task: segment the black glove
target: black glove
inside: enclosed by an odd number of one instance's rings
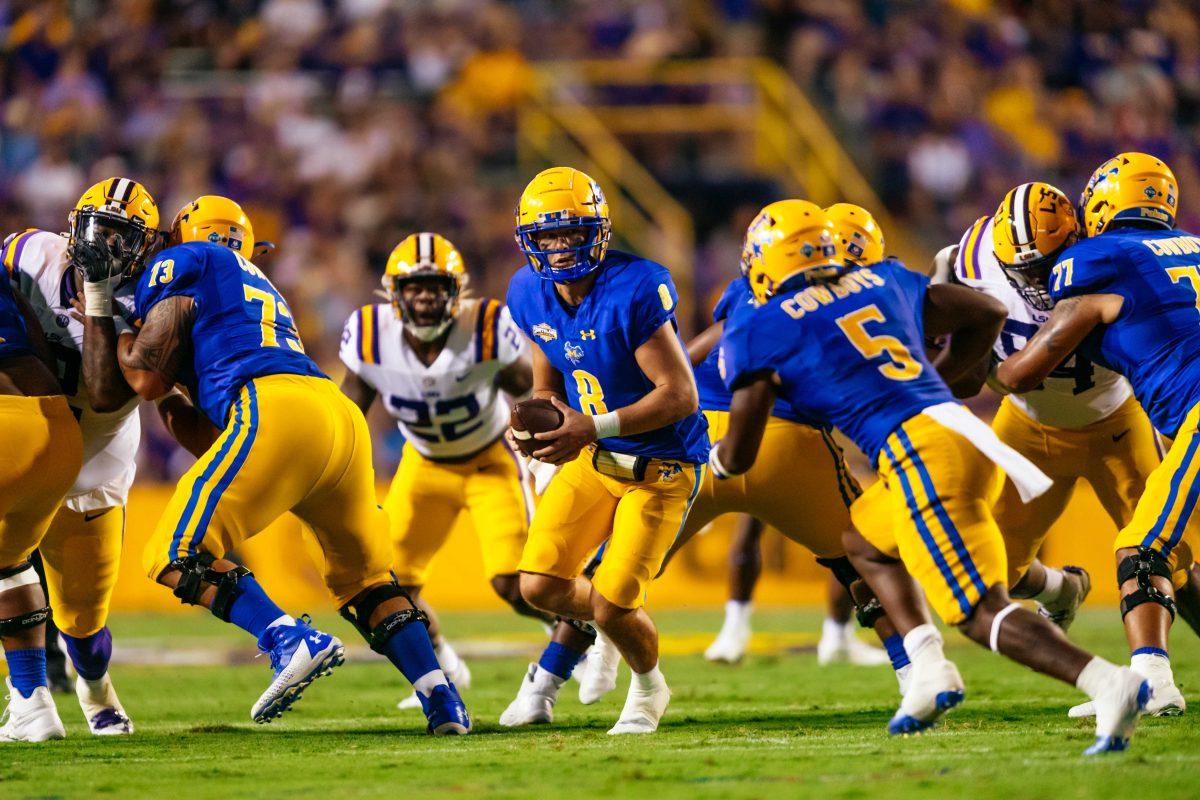
[[[72,256],[72,262],[82,274],[85,282],[92,283],[106,282],[119,275],[122,270],[120,262],[112,257],[110,248],[106,241],[89,241],[77,240],[74,245]]]

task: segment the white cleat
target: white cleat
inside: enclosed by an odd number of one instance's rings
[[[294,625],[282,626],[276,631],[274,648],[269,652],[273,674],[272,682],[251,708],[251,719],[258,724],[268,723],[284,714],[302,695],[309,685],[318,678],[330,675],[335,668],[344,662],[344,646],[338,638],[313,629],[303,619]]]
[[[113,686],[110,676],[107,673],[98,680],[90,681],[77,676],[75,691],[85,718],[92,734],[100,736],[127,735],[134,733],[134,726],[121,704]]]
[[[470,670],[465,661],[446,645],[435,649],[440,665],[448,680],[459,690],[469,689],[471,685],[472,675]],[[423,711],[423,706],[415,691],[397,703],[397,709],[402,710],[414,710]]]
[[[621,656],[614,643],[598,630],[597,640],[589,649],[583,663],[586,665],[582,675],[579,679],[579,699],[582,704],[589,705],[596,702],[609,692],[616,688],[618,672]]]
[[[820,639],[817,649],[818,664],[824,666],[841,663],[857,666],[878,666],[890,664],[890,659],[886,651],[862,641],[851,631],[844,631],[842,635],[835,637],[825,635]]]
[[[743,659],[747,651],[752,632],[748,622],[736,623],[731,623],[727,621],[712,644],[705,650],[704,657],[711,662],[718,663],[737,664]]]
[[[23,697],[20,692],[13,688],[10,680],[6,678],[8,690],[8,704],[4,712],[0,717],[0,742],[43,742],[48,740],[65,738],[65,729],[51,695],[47,687],[37,687],[29,698]]]
[[[500,716],[499,724],[505,727],[519,727],[534,724],[547,724],[553,722],[553,709],[557,699],[559,685],[552,674],[536,665],[531,663],[523,680],[517,696]]]
[[[1066,566],[1061,569],[1063,576],[1063,585],[1058,598],[1054,601],[1044,604],[1038,601],[1037,610],[1040,615],[1048,619],[1065,632],[1069,629],[1076,617],[1079,609],[1090,593],[1091,583],[1089,572],[1080,567]]]
[[[963,702],[965,695],[964,685],[956,666],[948,659],[938,661],[915,663],[908,677],[909,685],[898,710],[887,726],[890,734],[898,735],[919,733],[933,726],[947,712]]]
[[[1106,685],[1104,691],[1093,700],[1096,711],[1096,739],[1094,744],[1085,751],[1085,755],[1094,755],[1106,752],[1118,752],[1128,749],[1130,739],[1138,721],[1152,695],[1151,681],[1127,668],[1120,668],[1118,677]]]
[[[1148,716],[1160,717],[1177,716],[1182,715],[1186,709],[1186,702],[1182,694],[1171,679],[1147,678],[1152,693],[1146,704],[1142,713]],[[1096,716],[1096,705],[1092,700],[1069,708],[1068,714],[1069,718],[1083,718]]]
[[[652,689],[644,690],[637,688],[636,675],[632,681],[623,710],[616,724],[608,731],[608,735],[641,734],[655,733],[670,701],[670,691],[664,680]]]

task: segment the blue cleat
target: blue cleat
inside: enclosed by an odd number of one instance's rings
[[[435,686],[429,698],[417,691],[417,696],[420,700],[428,722],[427,731],[434,736],[457,735],[465,735],[470,732],[471,722],[466,707],[453,684]]]
[[[1096,741],[1083,754],[1087,756],[1110,752],[1120,752],[1128,749],[1131,737],[1140,716],[1153,696],[1153,692],[1150,682],[1127,668],[1120,668],[1119,674],[1094,701],[1097,720]]]
[[[934,726],[943,714],[961,704],[965,698],[965,692],[961,690],[952,690],[939,693],[935,700],[935,716],[922,719],[898,711],[889,723],[888,730],[890,735],[899,735],[918,734]]]
[[[306,616],[294,625],[271,628],[260,642],[260,649],[269,653],[274,675],[271,683],[251,709],[251,719],[257,723],[268,723],[285,713],[301,696],[304,691],[316,678],[331,674],[332,670],[344,662],[344,647],[338,638],[311,628]]]

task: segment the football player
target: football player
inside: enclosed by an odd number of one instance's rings
[[[533,605],[563,617],[594,622],[616,646],[634,673],[624,708],[610,734],[655,732],[671,696],[659,666],[657,631],[643,607],[645,590],[682,526],[701,483],[708,446],[706,423],[698,410],[696,385],[675,321],[676,291],[668,271],[657,263],[609,248],[611,225],[607,203],[598,183],[577,169],[557,167],[540,172],[525,189],[517,206],[516,240],[528,263],[513,276],[506,301],[516,324],[533,343],[534,397],[550,399],[564,417],[558,430],[533,435],[545,446],[533,453],[535,459],[563,467],[540,498],[520,564],[522,595]],[[549,704],[584,652],[566,649],[552,669],[533,665],[514,705],[533,695]],[[580,574],[591,554],[607,539],[604,557],[590,580]]]
[[[140,431],[137,397],[122,376],[114,358],[118,333],[132,331],[134,286],[131,279],[157,244],[159,217],[157,205],[144,186],[128,178],[114,177],[96,183],[85,192],[69,216],[69,235],[31,229],[13,237],[5,251],[5,261],[33,307],[57,365],[59,381],[78,420],[84,441],[84,464],[39,547],[46,574],[50,604],[69,657],[77,673],[75,691],[93,735],[132,734],[133,725],[118,699],[108,672],[113,640],[106,624],[109,603],[117,577],[124,533],[125,505],[135,473]]]
[[[858,577],[846,557],[840,536],[850,523],[849,507],[862,493],[828,427],[800,415],[781,399],[772,407],[755,467],[737,480],[723,481],[707,476],[672,554],[721,514],[740,511],[768,523],[815,554],[819,563],[831,568],[839,584],[839,594],[845,596]],[[749,259],[743,258],[743,274],[730,283],[714,310],[714,324],[687,345],[712,440],[718,440],[728,428],[731,395],[720,376],[718,343],[723,330],[734,314],[753,314],[753,297],[744,273]],[[850,204],[839,204],[828,211],[850,246],[841,251],[856,263],[872,263],[883,259],[885,249],[883,233],[867,210]],[[847,650],[868,664],[887,663],[889,657],[855,638],[848,614],[840,620],[826,619],[818,652],[823,664],[833,659],[833,650]],[[743,655],[749,636],[749,604],[730,601],[722,633],[705,654],[709,660],[736,661]],[[860,605],[859,624],[876,628],[894,656],[894,666],[902,671],[907,665],[901,641],[864,584],[857,590],[866,600]],[[794,493],[794,482],[777,479],[784,473],[812,488],[801,499]],[[758,557],[756,541],[750,558]]]
[[[342,663],[344,647],[336,638],[286,614],[267,596],[250,571],[223,556],[289,510],[309,526],[324,555],[324,579],[343,616],[415,686],[434,734],[466,734],[471,726],[463,703],[439,665],[420,612],[391,575],[386,516],[376,503],[369,431],[361,411],[306,356],[287,303],[250,257],[256,252],[252,225],[240,207],[227,197],[203,196],[185,206],[174,219],[170,243],[137,281],[136,310],[143,323],[138,334],[122,334],[117,350],[126,381],[145,399],[160,399],[182,381],[195,405],[194,419],[222,432],[181,479],[144,551],[144,563],[151,578],[170,588],[183,603],[205,606],[218,618],[247,630],[270,657],[274,679],[251,709],[251,719],[264,724],[283,714],[312,682]],[[181,429],[189,425],[181,411],[172,422]]]
[[[390,520],[394,554],[393,570],[400,584],[430,617],[429,629],[441,667],[458,688],[469,688],[470,671],[441,634],[433,611],[421,598],[431,560],[442,547],[460,514],[468,514],[480,541],[485,571],[495,592],[517,612],[550,623],[553,618],[531,607],[521,598],[517,571],[532,511],[520,462],[503,437],[510,415],[500,392],[516,399],[528,394],[533,381],[523,339],[506,308],[495,299],[462,297],[467,279],[460,253],[449,240],[435,233],[416,233],[402,240],[389,255],[382,282],[388,303],[364,306],[349,317],[343,332],[340,356],[347,369],[341,389],[366,413],[377,396],[406,437],[402,459],[383,506]]]
[[[1079,202],[1086,237],[1025,279],[1054,304],[1048,320],[1023,349],[999,365],[994,379],[1001,389],[1023,394],[1034,390],[1078,348],[1088,358],[1125,375],[1155,428],[1173,441],[1161,464],[1152,471],[1131,518],[1118,534],[1115,544],[1121,607],[1134,670],[1150,679],[1155,693],[1150,709],[1158,713],[1182,713],[1186,704],[1174,681],[1168,654],[1168,632],[1176,614],[1174,592],[1183,586],[1200,547],[1200,515],[1195,512],[1200,489],[1196,451],[1200,444],[1200,269],[1197,265],[1200,238],[1174,228],[1179,190],[1172,170],[1157,157],[1129,151],[1102,163],[1089,179]],[[1095,710],[1086,705],[1072,710],[1073,716]]]
[[[35,315],[26,300],[11,286],[9,268],[0,271],[0,451],[5,455],[0,460],[0,638],[8,668],[8,704],[0,721],[0,742],[38,742],[65,737],[65,730],[47,686],[45,622],[51,611],[29,556],[38,546],[76,478],[82,463],[83,447],[79,427],[50,368],[54,363]]]
[[[986,499],[1001,466],[1026,499],[1044,492],[1051,481],[956,401],[945,381],[957,381],[988,355],[1006,312],[998,301],[964,287],[937,285],[893,260],[859,267],[838,256],[833,225],[825,211],[805,201],[787,200],[766,207],[748,229],[749,282],[760,309],[732,320],[720,344],[727,384],[734,393],[728,433],[711,452],[710,467],[719,479],[745,473],[754,464],[772,404],[782,395],[796,411],[835,426],[874,458],[891,500],[893,527],[870,535],[874,551],[860,547],[863,538],[853,533],[844,537],[855,565],[875,590],[903,637],[912,668],[907,690],[888,730],[894,734],[926,729],[965,697],[962,679],[942,651],[942,641],[910,587],[898,584],[897,558],[921,586],[939,615],[974,640],[1027,666],[1077,686],[1097,702],[1097,739],[1088,753],[1124,749],[1150,692],[1149,683],[1128,669],[1111,664],[1076,647],[1048,620],[1011,602],[1007,594],[1004,543]],[[949,345],[931,362],[924,352],[925,336],[949,336]]]

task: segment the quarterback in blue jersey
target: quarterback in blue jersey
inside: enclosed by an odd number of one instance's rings
[[[81,433],[60,386],[48,366],[53,363],[38,323],[26,299],[13,289],[7,269],[0,271],[0,450],[4,455],[0,460],[0,638],[8,668],[8,703],[0,727],[0,742],[26,741],[35,742],[64,738],[65,731],[48,687],[46,668],[46,621],[50,613],[45,594],[29,557],[40,543],[80,469],[83,454]]]
[[[873,550],[858,547],[853,534],[845,537],[856,567],[874,589],[900,632],[913,667],[908,688],[889,729],[894,734],[923,730],[964,699],[964,688],[955,666],[944,657],[941,638],[908,588],[897,592],[897,559],[918,582],[941,617],[973,640],[1030,667],[1078,686],[1097,703],[1097,739],[1089,752],[1124,749],[1150,692],[1148,683],[1128,669],[1117,667],[1072,645],[1050,621],[1009,601],[1004,546],[988,502],[1001,466],[1027,499],[1047,490],[1050,481],[954,399],[946,381],[958,381],[986,358],[1006,316],[1002,303],[961,286],[937,285],[893,260],[857,267],[838,255],[828,214],[809,202],[789,200],[767,206],[747,231],[748,275],[759,309],[727,328],[721,346],[727,383],[734,394],[728,434],[713,449],[709,465],[718,477],[744,473],[754,462],[767,414],[778,396],[785,398],[795,411],[837,427],[875,461],[891,498],[893,528],[870,534]],[[949,336],[949,345],[932,361],[925,355],[925,338]]]
[[[704,417],[698,411],[696,386],[675,321],[676,291],[668,270],[655,262],[608,248],[611,226],[603,193],[597,183],[579,170],[559,167],[540,172],[525,189],[518,204],[517,239],[528,263],[513,276],[506,301],[515,323],[534,344],[534,397],[552,400],[565,419],[557,430],[535,436],[546,443],[533,457],[562,467],[542,498],[534,516],[520,566],[522,594],[532,605],[573,620],[594,621],[616,646],[634,672],[629,694],[613,734],[654,732],[669,700],[669,691],[658,666],[657,630],[642,607],[645,590],[682,526],[701,483],[709,444]],[[575,650],[532,668],[514,706],[552,706],[557,690],[583,652]],[[607,540],[604,558],[591,580],[581,574],[590,554]]]
[[[1121,606],[1135,670],[1150,678],[1156,695],[1149,707],[1156,714],[1182,714],[1186,702],[1174,683],[1168,655],[1168,633],[1175,616],[1175,594],[1187,581],[1187,572],[1200,552],[1200,458],[1195,457],[1200,441],[1200,325],[1200,237],[1174,229],[1178,198],[1178,184],[1170,168],[1156,157],[1141,153],[1123,153],[1105,162],[1092,174],[1079,203],[1087,237],[1064,252],[1042,281],[1054,303],[1053,314],[1021,353],[1001,364],[995,376],[1001,388],[1019,393],[1029,391],[1076,350],[1125,376],[1157,431],[1174,441],[1159,467],[1151,473],[1130,522],[1119,532],[1115,544]],[[1071,711],[1076,715],[1092,711],[1081,706]]]
[[[306,356],[286,301],[249,258],[255,251],[254,231],[240,206],[225,197],[204,196],[184,207],[174,221],[170,243],[140,277],[136,297],[137,313],[144,321],[139,334],[124,334],[118,344],[119,363],[129,384],[145,399],[161,399],[182,382],[195,405],[190,414],[183,404],[169,418],[170,428],[199,451],[197,429],[221,430],[179,484],[145,550],[144,561],[149,577],[171,588],[182,603],[206,606],[214,615],[251,633],[271,659],[274,679],[250,711],[255,722],[269,722],[289,709],[308,685],[343,662],[342,642],[286,614],[265,593],[250,571],[223,557],[289,510],[309,526],[324,554],[324,580],[343,615],[415,685],[433,734],[467,734],[471,724],[457,692],[438,665],[421,613],[392,576],[386,517],[376,503],[369,434],[363,414]]]

